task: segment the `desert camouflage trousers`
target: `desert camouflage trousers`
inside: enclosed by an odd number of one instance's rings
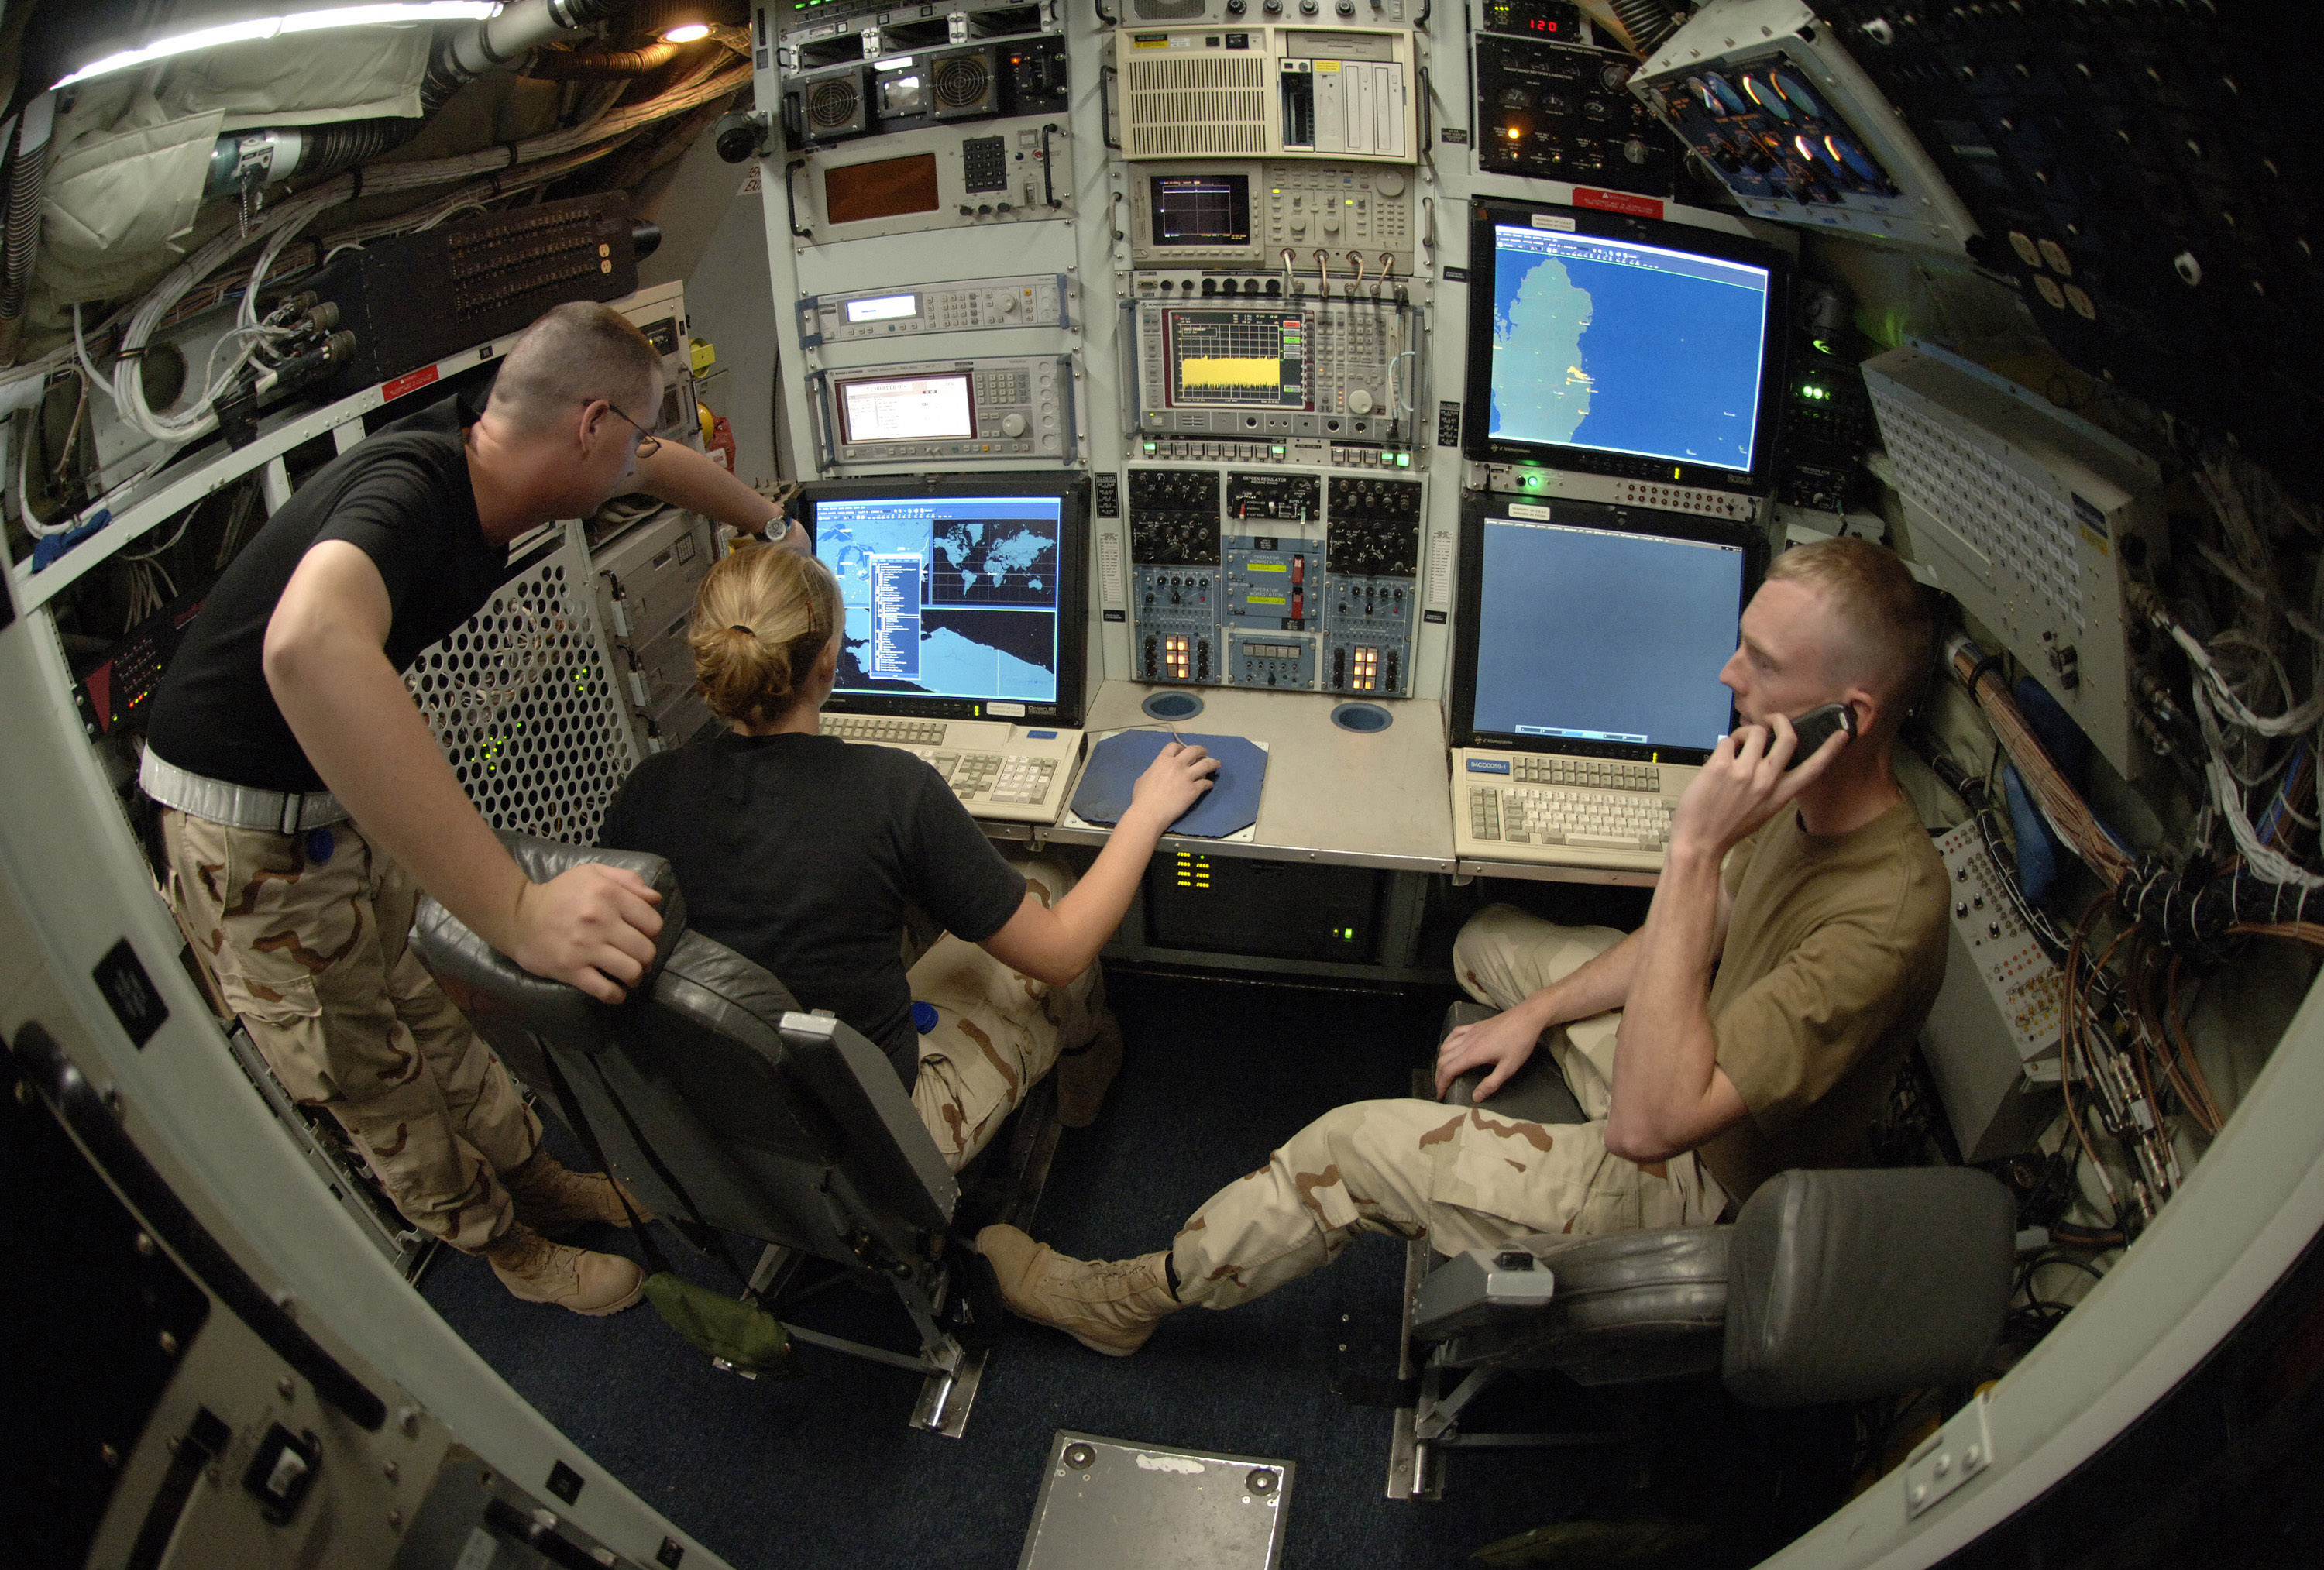
[[[1255,1171],[1223,1188],[1202,1207],[1173,1240],[1173,1263],[1182,1301],[1224,1308],[1269,1291],[1328,1263],[1358,1235],[1370,1232],[1428,1242],[1439,1254],[1500,1246],[1537,1234],[1590,1235],[1629,1230],[1710,1224],[1719,1218],[1727,1197],[1691,1153],[1642,1167],[1608,1152],[1604,1136],[1618,1013],[1609,1013],[1548,1033],[1547,1042],[1590,1123],[1546,1125],[1420,1099],[1375,1100],[1339,1107],[1299,1131]],[[1622,938],[1610,929],[1562,927],[1496,905],[1467,923],[1454,946],[1455,970],[1472,996],[1502,1009],[1566,975]]]
[[[982,950],[918,919],[908,929],[903,946],[912,997],[935,1006],[939,1023],[920,1039],[920,1065],[912,1094],[913,1104],[950,1167],[956,1171],[983,1148],[1002,1123],[1062,1053],[1081,1049],[1092,1040],[1104,1005],[1101,972],[1095,963],[1065,987],[1056,988],[1012,970]],[[1053,858],[1009,857],[1043,905],[1053,908],[1077,880],[1072,870]]]
[[[462,1251],[477,1252],[510,1223],[512,1204],[495,1174],[520,1165],[534,1153],[541,1128],[500,1061],[449,1001],[407,941],[419,892],[401,868],[347,822],[295,835],[228,827],[171,810],[162,811],[171,899],[254,1043],[293,1099],[329,1112],[347,1133],[401,1213],[415,1226]]]

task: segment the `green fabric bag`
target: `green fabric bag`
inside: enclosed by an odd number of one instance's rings
[[[674,1271],[618,1180],[613,1187],[647,1261],[646,1295],[666,1324],[701,1351],[746,1374],[786,1380],[798,1377],[790,1338],[783,1323],[770,1311],[687,1280]],[[599,1170],[612,1178],[612,1168],[552,1052],[542,1055],[554,1088],[569,1121]],[[602,1065],[591,1059],[598,1081],[642,1154],[708,1235],[710,1231],[676,1178],[655,1159],[651,1148],[607,1080]]]
[[[646,1294],[665,1322],[700,1350],[745,1373],[788,1380],[798,1375],[790,1339],[785,1326],[770,1312],[689,1281],[666,1268],[657,1270],[646,1281]],[[659,1253],[648,1240],[649,1253]]]

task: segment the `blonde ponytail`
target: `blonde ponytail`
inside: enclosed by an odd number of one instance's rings
[[[775,721],[793,704],[798,687],[809,675],[842,619],[838,587],[827,570],[813,557],[788,549],[761,546],[738,550],[715,565],[697,589],[689,638],[698,688],[715,715],[730,723],[758,725]]]

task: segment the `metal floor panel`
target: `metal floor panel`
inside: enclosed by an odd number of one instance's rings
[[[1043,1483],[1019,1567],[1025,1570],[1272,1570],[1280,1561],[1295,1468],[1290,1462],[1153,1446],[1059,1430],[1052,1437]]]

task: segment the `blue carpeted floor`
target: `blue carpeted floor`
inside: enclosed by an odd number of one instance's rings
[[[596,1321],[514,1302],[481,1262],[446,1255],[424,1287],[448,1321],[552,1421],[631,1487],[742,1570],[942,1565],[1007,1570],[1021,1552],[1051,1435],[1061,1427],[1145,1443],[1207,1447],[1296,1463],[1284,1565],[1291,1570],[1454,1565],[1494,1540],[1622,1501],[1672,1498],[1670,1478],[1651,1496],[1627,1493],[1630,1474],[1602,1452],[1521,1451],[1455,1455],[1443,1503],[1403,1504],[1384,1498],[1391,1413],[1340,1400],[1335,1381],[1393,1373],[1401,1247],[1366,1239],[1328,1271],[1233,1312],[1178,1314],[1138,1356],[1112,1360],[1013,1319],[996,1348],[962,1441],[908,1430],[918,1377],[805,1347],[796,1383],[753,1383],[714,1371],[646,1307]],[[1341,1102],[1403,1093],[1445,1000],[1121,975],[1111,988],[1130,1050],[1104,1115],[1091,1129],[1065,1132],[1033,1231],[1069,1253],[1117,1257],[1164,1246],[1184,1216],[1308,1119]],[[1742,1424],[1691,1458],[1698,1476],[1677,1482],[1679,1508],[1716,1524],[1695,1563],[1748,1563],[1822,1511],[1798,1512],[1818,1491],[1784,1480],[1798,1468],[1767,1455],[1768,1436],[1707,1394],[1709,1421]],[[798,1323],[907,1350],[912,1340],[901,1309],[841,1285],[799,1308]],[[698,1259],[700,1280],[732,1290],[727,1277]],[[1546,1427],[1520,1410],[1509,1426]]]

